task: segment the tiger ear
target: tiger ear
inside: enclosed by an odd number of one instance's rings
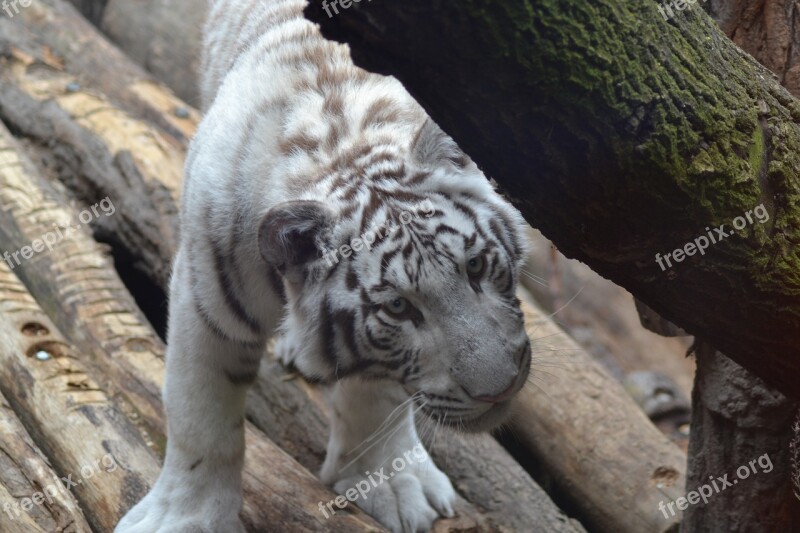
[[[435,167],[444,164],[449,164],[461,169],[466,168],[471,162],[470,158],[460,149],[453,139],[446,134],[432,119],[428,117],[417,133],[414,139],[411,152],[415,161],[424,167]]]
[[[321,258],[335,221],[335,214],[321,202],[315,201],[300,200],[281,203],[269,209],[260,222],[258,233],[258,241],[259,251],[263,259],[278,270],[283,276],[290,276],[309,263]]]

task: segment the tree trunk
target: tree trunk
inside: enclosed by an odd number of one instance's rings
[[[790,425],[798,404],[769,387],[761,380],[705,343],[700,342],[697,349],[698,369],[693,399],[694,403],[686,491],[705,490],[707,504],[702,500],[686,509],[681,531],[770,531],[781,532],[800,531],[800,502],[793,496],[791,479],[785,474],[790,471],[789,443],[793,435]],[[725,478],[731,486],[718,478]]]
[[[404,2],[360,2],[330,18],[316,1],[306,11],[328,37],[349,42],[356,62],[369,70],[395,74],[434,118],[502,186],[524,215],[568,256],[582,260],[595,271],[625,287],[659,313],[692,334],[699,334],[787,395],[798,396],[800,325],[800,258],[793,250],[800,241],[800,183],[793,170],[800,167],[800,106],[770,73],[730,42],[702,9],[690,8],[665,21],[654,2],[543,0],[538,2],[473,0],[454,5],[438,0],[411,0]],[[666,263],[662,257],[697,240],[688,257]],[[717,226],[728,236],[735,218],[749,215],[753,222],[737,218],[737,233],[715,243]],[[754,209],[761,204],[770,218],[764,225],[754,218]],[[660,255],[665,272],[655,260]]]

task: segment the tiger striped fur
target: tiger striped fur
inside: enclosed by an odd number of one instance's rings
[[[335,416],[321,479],[341,494],[368,472],[412,449],[418,443],[415,412],[441,423],[479,431],[494,426],[506,416],[511,398],[527,380],[531,351],[515,290],[524,251],[522,218],[494,189],[473,162],[435,125],[395,79],[370,74],[353,66],[347,46],[326,41],[302,15],[304,0],[212,0],[206,27],[201,85],[206,112],[190,148],[185,168],[180,246],[173,265],[164,399],[168,421],[167,455],[160,477],[150,493],[120,521],[116,532],[244,531],[239,518],[245,393],[256,378],[266,341],[276,335],[276,354],[310,379],[329,384]],[[455,493],[447,477],[430,462],[408,469],[379,486],[360,505],[393,532],[427,530],[437,516],[452,516]],[[382,433],[375,446],[364,444],[378,428]]]

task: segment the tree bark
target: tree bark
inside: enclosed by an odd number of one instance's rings
[[[361,2],[329,18],[316,0],[306,11],[328,37],[350,43],[355,61],[366,69],[396,75],[440,125],[501,185],[531,224],[542,231],[565,255],[581,260],[597,272],[626,288],[663,316],[692,334],[700,334],[735,360],[788,395],[799,396],[800,362],[796,352],[800,337],[800,259],[793,249],[800,241],[800,183],[794,169],[800,168],[800,106],[767,70],[736,47],[701,9],[686,9],[666,22],[653,2],[557,0],[517,1],[472,0],[452,5],[439,0],[412,0],[404,2]],[[662,271],[656,260],[724,224],[729,232],[733,221],[762,203],[770,216],[767,224],[753,223],[723,240]]]
[[[0,393],[0,510],[0,531],[7,533],[45,533],[55,531],[67,533],[91,533],[91,529],[73,494],[60,490],[56,490],[55,480],[59,478],[13,411],[8,401]],[[48,497],[41,501],[41,505],[35,505],[26,511],[21,506],[24,499],[33,497],[38,491]],[[0,294],[9,288],[2,286]]]
[[[17,55],[7,58],[0,74],[0,114],[6,122],[47,150],[42,154],[44,163],[86,204],[90,205],[107,196],[117,205],[118,213],[113,217],[101,219],[97,228],[104,240],[120,244],[136,252],[137,266],[159,285],[166,286],[169,278],[171,254],[178,242],[177,215],[185,151],[147,121],[131,115],[96,91],[94,87],[77,84],[78,78],[40,62],[41,50],[32,50],[31,59],[22,59]]]
[[[680,531],[800,531],[800,502],[793,495],[791,480],[787,474],[790,469],[789,443],[794,434],[790,426],[798,404],[769,387],[761,380],[705,343],[700,342],[697,350],[698,368],[693,398],[694,402],[686,491],[691,492],[705,485],[709,501],[687,506]],[[733,485],[727,486],[718,479],[724,477]]]
[[[77,352],[68,344],[3,261],[0,268],[0,388],[34,439],[50,459],[59,473],[73,482],[62,483],[63,490],[72,490],[85,509],[88,521],[95,530],[112,531],[122,512],[143,496],[159,470],[157,460],[144,445],[134,427],[87,372],[77,357]]]

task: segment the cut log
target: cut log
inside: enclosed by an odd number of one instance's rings
[[[532,385],[523,389],[516,403],[516,415],[510,426],[513,435],[558,490],[559,495],[580,511],[579,519],[592,530],[638,533],[642,531],[665,532],[677,528],[681,515],[665,519],[658,510],[659,501],[671,501],[684,493],[686,455],[660,433],[615,380],[528,299],[523,304],[528,332],[533,344]],[[549,363],[555,354],[558,363]]]
[[[90,236],[85,227],[73,229],[68,239],[59,241],[55,247],[19,264],[12,263],[33,294],[96,371],[131,403],[156,441],[163,444],[164,421],[158,392],[163,384],[163,362],[164,346],[139,313],[132,298],[113,270],[113,266]],[[321,483],[253,427],[249,425],[246,432],[247,449],[244,478],[245,501],[243,518],[251,531],[259,531],[274,522],[309,531],[358,531],[380,527],[364,513],[338,514],[326,521],[317,509],[317,501],[328,501],[334,496]],[[74,223],[75,214],[46,182],[35,175],[31,164],[19,151],[17,144],[5,128],[0,128],[0,154],[5,155],[0,173],[0,249],[17,250],[53,231],[53,224]],[[153,459],[152,466],[144,463],[140,474],[143,478],[125,501],[119,502],[112,513],[92,507],[103,518],[103,531],[109,530],[123,512],[140,498],[157,473],[157,461]],[[21,382],[4,373],[0,382],[17,384],[19,395],[31,394],[27,390],[45,376]],[[137,437],[131,444],[140,453],[146,453],[145,443]],[[82,446],[85,439],[78,433],[68,439],[75,446]],[[91,431],[99,439],[105,437],[105,427]],[[138,462],[126,463],[137,473]],[[286,500],[287,493],[298,499]]]
[[[200,42],[207,9],[207,0],[147,0],[143,2],[132,2],[128,0],[110,0],[105,8],[100,26],[104,33],[140,65],[174,90],[178,96],[195,107],[200,107],[198,71],[200,60],[200,46],[191,46]]]
[[[152,265],[155,270],[146,271],[152,279],[166,285],[169,275],[169,263],[162,259],[169,258],[177,239],[177,210],[184,154],[181,148],[170,143],[154,128],[143,121],[134,119],[91,90],[72,86],[76,78],[50,67],[13,56],[5,59],[0,79],[0,113],[4,120],[37,142],[50,148],[45,164],[54,170],[71,189],[80,192],[82,200],[89,205],[108,195],[117,209],[115,216],[98,220],[98,229],[109,241],[124,243],[125,247],[136,251],[143,270]],[[136,193],[133,197],[126,194],[132,191]]]
[[[701,9],[685,10],[666,22],[653,2],[554,0],[532,2],[489,0],[451,4],[438,0],[410,0],[402,2],[359,2],[331,17],[318,1],[310,3],[306,14],[321,25],[326,36],[349,43],[356,63],[370,71],[396,75],[431,115],[503,189],[530,223],[553,241],[565,255],[581,260],[598,273],[626,288],[656,311],[691,334],[702,335],[729,356],[791,397],[799,395],[800,291],[800,260],[793,248],[800,239],[800,186],[795,169],[800,168],[800,106],[769,72],[730,41]],[[734,236],[708,242],[722,223],[725,236],[737,225]],[[671,264],[662,258],[680,248],[684,249]],[[755,216],[752,212],[762,204],[769,221]]]
[[[73,491],[80,502],[92,527],[100,531],[112,531],[122,512],[143,496],[158,473],[158,462],[144,444],[136,429],[85,371],[73,347],[69,345],[3,261],[0,268],[0,387],[38,446],[45,452],[63,480],[60,489]],[[0,168],[0,177],[13,170],[9,152],[5,152]]]
[[[173,142],[185,146],[191,137],[198,115],[194,109],[183,102],[142,68],[133,62],[78,13],[70,3],[64,0],[37,0],[13,18],[0,17],[0,33],[6,46],[11,45],[22,49],[29,54],[35,56],[40,53],[46,53],[52,66],[60,66],[74,75],[78,83],[89,86],[103,94],[121,108],[155,126]],[[136,2],[141,9],[147,9]]]
[[[643,328],[632,297],[626,290],[603,278],[579,261],[567,258],[553,248],[551,243],[538,232],[531,230],[531,248],[525,268],[528,272],[521,279],[522,283],[532,294],[544,311],[554,313],[553,318],[586,350],[620,381],[633,371],[656,369],[671,379],[687,399],[691,396],[695,362],[685,356],[690,344],[687,339],[662,337]],[[531,278],[532,273],[542,279]]]
[[[53,532],[76,533],[92,533],[90,528],[73,494],[60,488],[63,484],[58,476],[48,463],[45,456],[38,448],[13,411],[6,399],[0,393],[0,531],[7,533]],[[16,281],[13,286],[0,285],[0,295],[19,287]],[[28,329],[36,336],[43,331]],[[26,498],[35,501],[33,505],[26,502]]]

